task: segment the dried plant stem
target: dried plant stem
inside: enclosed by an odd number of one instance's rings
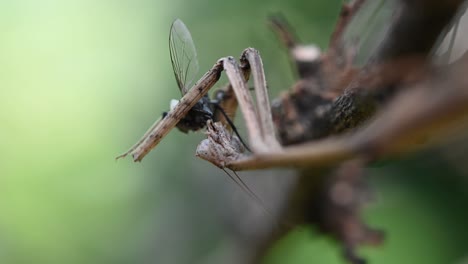
[[[468,70],[468,59],[451,66],[448,77],[445,72],[435,76],[424,82],[415,85],[396,97],[386,108],[382,109],[370,123],[351,134],[346,134],[295,146],[283,148],[282,152],[277,152],[258,154],[228,163],[227,167],[233,170],[247,170],[278,167],[318,167],[336,164],[344,160],[352,158],[366,157],[374,159],[384,155],[390,155],[398,153],[413,151],[429,144],[424,145],[415,143],[421,142],[421,138],[431,137],[437,139],[429,143],[438,143],[450,129],[466,119],[468,111],[468,81],[462,74]]]

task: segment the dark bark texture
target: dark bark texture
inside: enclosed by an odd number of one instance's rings
[[[272,103],[272,110],[279,137],[284,145],[294,145],[346,132],[352,132],[366,121],[372,118],[401,91],[425,81],[437,71],[431,63],[432,52],[438,40],[450,25],[462,5],[463,1],[405,0],[396,1],[396,8],[391,19],[389,28],[382,43],[369,58],[368,62],[362,67],[353,66],[354,54],[353,47],[345,46],[342,37],[349,22],[365,1],[360,0],[344,5],[331,38],[329,49],[318,56],[303,58],[295,50],[299,48],[315,48],[297,42],[285,20],[277,17],[272,19],[272,24],[280,39],[289,51],[300,78],[296,84]],[[312,224],[341,243],[343,247],[343,254],[350,263],[366,263],[355,252],[356,247],[362,244],[379,245],[383,239],[383,232],[370,229],[360,218],[360,210],[364,201],[363,197],[369,197],[369,191],[365,183],[365,166],[376,158],[370,151],[367,157],[348,161],[332,167],[308,169],[297,171],[300,175],[278,222],[287,223],[281,230],[277,230],[267,239],[260,243],[255,262],[260,261],[271,245],[295,226]]]

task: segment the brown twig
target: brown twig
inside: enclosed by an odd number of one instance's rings
[[[464,119],[468,111],[468,81],[464,76],[464,72],[468,71],[468,60],[464,60],[420,83],[414,84],[392,101],[388,107],[383,108],[368,125],[350,134],[345,134],[310,143],[284,148],[281,153],[265,153],[246,158],[230,163],[227,167],[236,170],[244,170],[277,167],[304,167],[325,166],[337,163],[349,158],[369,155],[379,156],[410,151],[422,147],[411,142],[421,142],[417,138],[429,136],[439,138],[460,120]]]
[[[287,21],[282,14],[276,14],[271,16],[270,16],[268,21],[273,30],[277,33],[279,39],[282,43],[283,45],[289,49],[291,49],[295,47],[299,42],[297,38],[293,32],[292,29]]]
[[[329,47],[331,49],[339,49],[342,43],[343,37],[344,32],[345,32],[347,27],[354,16],[361,7],[365,2],[365,0],[355,0],[348,4],[344,3],[342,6],[339,17],[334,30],[331,35]]]

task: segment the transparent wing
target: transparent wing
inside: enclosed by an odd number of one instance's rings
[[[465,54],[468,49],[468,40],[467,36],[465,32],[468,32],[468,11],[467,13],[468,6],[465,5],[464,7],[460,9],[459,13],[452,22],[452,25],[447,28],[445,35],[440,41],[436,51],[436,62],[441,63],[451,63],[455,61]]]
[[[373,1],[368,1],[362,6],[349,25],[346,30],[345,37],[345,45],[355,47],[357,50],[356,63],[359,65],[365,65],[378,47],[383,43],[397,11],[401,5],[398,1],[378,0]],[[465,34],[459,32],[467,32],[468,26],[467,4],[460,9],[459,14],[455,17],[452,26],[447,27],[445,38],[442,34],[438,44],[436,44],[436,61],[440,63],[447,63],[451,62],[462,55],[467,49],[468,39]]]
[[[350,24],[347,28],[344,37],[344,42],[345,46],[352,47],[357,51],[355,63],[359,65],[365,65],[368,61],[374,52],[385,39],[384,38],[391,24],[392,17],[398,4],[396,1],[380,0],[376,0],[372,1],[366,1],[353,18]]]
[[[199,69],[196,50],[190,33],[186,26],[180,19],[176,19],[171,26],[169,38],[169,42],[170,56],[173,69],[177,84],[181,92],[182,96],[186,94]]]

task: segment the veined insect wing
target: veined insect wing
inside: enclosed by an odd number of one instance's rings
[[[185,95],[190,88],[195,76],[198,72],[199,68],[196,49],[190,32],[184,23],[180,19],[176,19],[172,24],[170,29],[169,42],[170,57],[176,81],[182,95]]]

